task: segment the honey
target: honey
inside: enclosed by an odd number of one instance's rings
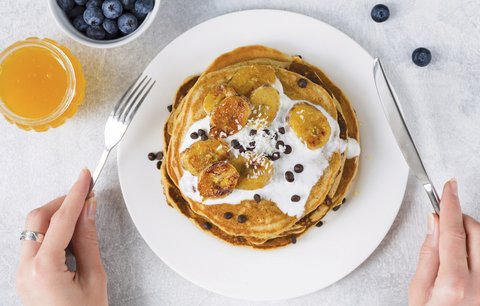
[[[78,106],[84,101],[85,81],[80,63],[66,47],[62,46],[51,40],[47,39],[30,38],[13,44],[0,54],[0,110],[7,120],[26,130],[44,131],[51,127],[56,127],[62,124],[68,118],[75,114]]]

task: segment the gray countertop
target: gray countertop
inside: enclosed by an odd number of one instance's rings
[[[391,10],[391,18],[383,24],[374,24],[369,15],[375,0],[324,0],[282,1],[162,0],[159,15],[146,33],[137,40],[125,46],[109,50],[92,49],[70,40],[55,24],[48,11],[46,0],[5,0],[0,6],[0,49],[29,36],[50,37],[68,46],[81,61],[88,81],[86,100],[76,116],[61,127],[45,133],[27,133],[0,119],[0,276],[0,305],[18,305],[14,284],[19,247],[18,237],[28,211],[65,192],[76,177],[82,166],[94,167],[101,152],[105,119],[119,94],[163,47],[184,31],[208,19],[228,12],[256,8],[272,8],[294,11],[315,17],[336,27],[357,41],[372,55],[381,57],[400,98],[411,129],[427,168],[439,191],[443,182],[452,177],[458,178],[462,205],[465,212],[479,218],[480,178],[478,171],[480,167],[480,84],[480,20],[477,15],[480,8],[479,1],[393,0],[386,1]],[[133,224],[123,201],[118,180],[115,158],[110,158],[97,187],[97,196],[99,201],[98,224],[101,253],[109,278],[109,298],[111,305],[371,305],[405,305],[409,280],[414,271],[418,251],[426,230],[427,215],[430,211],[428,200],[421,187],[410,177],[402,207],[390,231],[376,251],[357,269],[336,284],[313,294],[292,300],[267,303],[256,303],[226,298],[197,287],[178,275],[162,262],[147,246]],[[411,52],[420,45],[431,49],[434,61],[425,68],[418,68],[410,60]]]

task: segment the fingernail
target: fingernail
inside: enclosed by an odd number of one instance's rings
[[[434,233],[435,224],[434,215],[431,213],[429,213],[428,218],[428,233],[426,234],[431,235]]]
[[[87,202],[87,218],[91,220],[95,220],[96,214],[96,210],[97,202],[95,197],[91,197]]]
[[[81,179],[87,172],[88,170],[85,166],[80,172],[78,179],[78,180]]]
[[[458,197],[458,184],[456,179],[454,178],[453,177],[450,181],[450,185],[452,193],[456,196]]]

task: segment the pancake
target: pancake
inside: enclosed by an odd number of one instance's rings
[[[355,113],[349,101],[339,88],[332,83],[320,69],[306,62],[298,56],[291,56],[265,46],[245,46],[221,55],[200,75],[187,78],[179,88],[173,104],[173,109],[164,130],[165,144],[165,157],[161,170],[161,178],[168,204],[177,209],[201,229],[231,244],[263,249],[275,248],[295,243],[297,238],[318,222],[333,208],[342,204],[358,169],[359,133]]]

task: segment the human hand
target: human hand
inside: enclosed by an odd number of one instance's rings
[[[471,217],[462,214],[458,196],[457,183],[454,179],[445,184],[440,205],[441,209],[440,217],[432,215],[429,220],[428,233],[421,250],[415,274],[411,281],[409,289],[409,302],[410,306],[425,305],[480,305],[480,223]]]
[[[31,211],[27,217],[25,230],[46,233],[43,242],[29,241],[23,241],[19,266],[17,272],[17,290],[23,303],[27,305],[50,305],[54,306],[73,305],[108,305],[107,294],[107,278],[101,261],[96,233],[95,217],[96,209],[96,201],[93,197],[86,200],[89,190],[91,176],[89,170],[82,170],[78,179],[66,196],[58,198],[37,209]],[[72,272],[67,270],[65,249],[71,243],[76,261],[76,271]]]

